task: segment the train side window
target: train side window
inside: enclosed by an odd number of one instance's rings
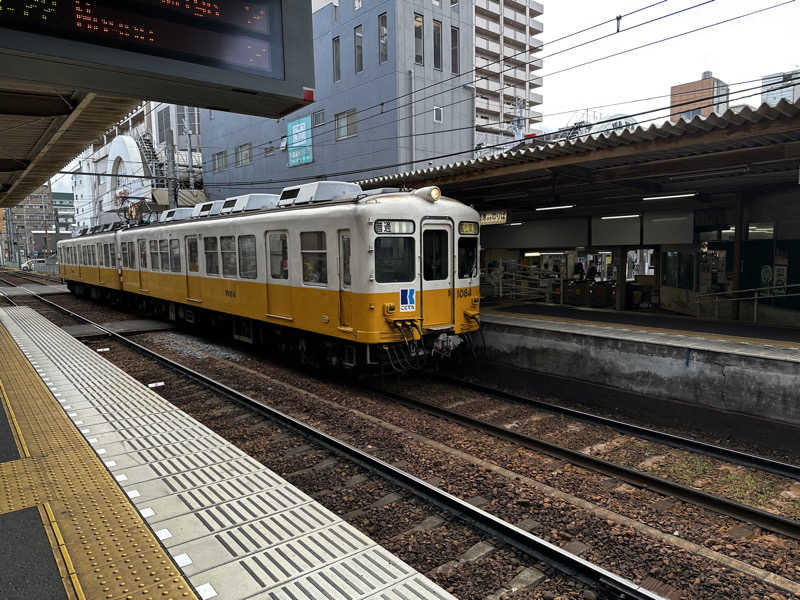
[[[256,279],[258,271],[257,265],[256,244],[255,235],[246,235],[238,237],[239,278]]]
[[[388,283],[409,282],[415,280],[415,240],[411,237],[378,237],[375,241],[375,278],[377,283]]]
[[[206,274],[211,275],[220,275],[218,248],[218,241],[216,237],[204,237],[203,239],[205,259],[206,269]]]
[[[180,241],[176,239],[169,240],[170,254],[170,263],[172,272],[181,272],[182,270],[181,262]]]
[[[127,249],[127,242],[121,242],[121,254],[120,256],[122,268],[129,268],[129,265]]]
[[[128,260],[129,268],[136,269],[136,250],[134,242],[128,242],[127,245]]]
[[[199,272],[199,263],[198,242],[196,236],[188,236],[185,238],[186,242],[186,251],[188,268],[190,272]]]
[[[458,244],[458,274],[459,278],[470,278],[477,277],[478,273],[478,237],[460,237]]]
[[[423,232],[423,259],[424,279],[428,281],[442,280],[447,279],[449,262],[448,257],[448,232],[444,230],[428,230]]]
[[[325,232],[305,232],[300,234],[301,242],[301,252],[303,268],[303,281],[306,283],[327,285],[327,263],[326,236]]]
[[[147,269],[147,244],[146,240],[139,239],[137,240],[139,256],[139,261],[140,269]]]
[[[220,236],[220,246],[222,261],[222,266],[223,276],[233,278],[237,277],[236,251],[235,240],[234,236]]]
[[[160,270],[159,266],[160,262],[158,248],[158,240],[149,240],[150,262],[150,266],[151,270],[156,271]]]
[[[115,243],[110,245],[110,252],[111,266],[115,268],[116,268],[117,265],[116,260],[116,247]]]
[[[104,256],[105,262],[108,267],[112,267],[110,255],[111,257],[110,250],[110,244],[104,244]]]
[[[98,243],[96,246],[97,257],[99,266],[104,266],[105,264],[103,260],[102,244]]]
[[[286,233],[269,233],[268,236],[270,269],[270,275],[272,279],[288,280],[288,239]]]
[[[170,271],[169,257],[169,244],[168,240],[159,240],[158,243],[159,243],[160,265],[161,271],[168,272]]]

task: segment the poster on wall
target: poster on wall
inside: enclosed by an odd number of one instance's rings
[[[784,265],[774,265],[774,281],[773,285],[775,286],[773,292],[774,295],[787,295],[788,266]]]
[[[308,114],[307,116],[288,122],[288,166],[292,167],[313,162],[311,123],[311,118]]]

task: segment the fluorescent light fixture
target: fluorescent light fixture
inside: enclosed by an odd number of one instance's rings
[[[555,210],[570,209],[576,207],[574,206],[576,205],[573,204],[569,205],[551,206],[545,207],[541,207],[534,209],[537,211],[546,211]]]
[[[698,195],[697,192],[693,192],[689,193],[683,193],[667,195],[643,197],[643,201],[650,201],[667,200],[694,197]]]
[[[601,217],[601,220],[610,220],[627,219],[638,218],[641,216],[638,214],[631,214],[627,215],[621,215],[605,216]]]
[[[526,257],[537,257],[541,256],[541,253],[539,252],[527,252],[523,255]]]
[[[658,218],[652,219],[651,223],[659,223],[680,222],[684,222],[688,220],[688,217],[684,216],[679,217],[670,217]]]
[[[515,223],[510,223],[509,226],[520,226],[524,224],[521,222],[513,222]]]
[[[566,253],[564,252],[544,252],[540,253],[544,256],[547,255],[563,255]]]

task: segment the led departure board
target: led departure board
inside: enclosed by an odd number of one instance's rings
[[[284,57],[281,0],[140,0],[136,1],[80,0],[0,0],[0,27],[41,34],[204,65],[237,70],[279,79],[284,78]]]

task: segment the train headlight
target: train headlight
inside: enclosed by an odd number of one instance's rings
[[[437,201],[441,196],[441,190],[436,186],[429,186],[427,187],[421,188],[414,191],[414,194],[431,202]]]

